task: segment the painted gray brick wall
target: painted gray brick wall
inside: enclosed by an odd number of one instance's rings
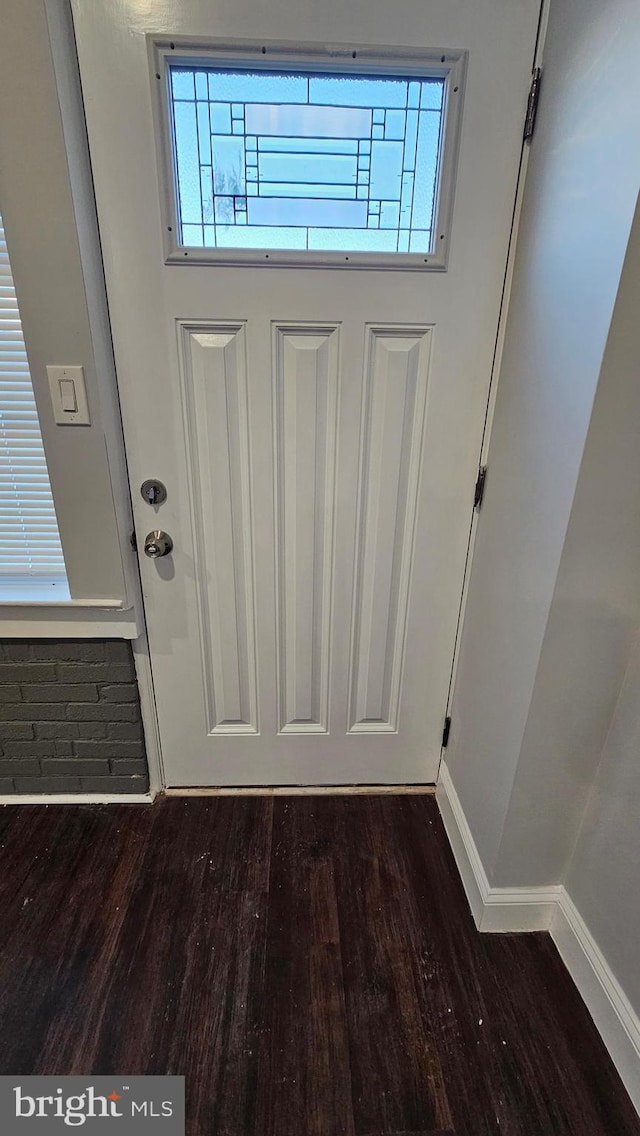
[[[147,792],[148,771],[131,643],[124,641],[82,640],[6,640],[0,643],[0,793]]]

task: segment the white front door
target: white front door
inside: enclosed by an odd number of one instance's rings
[[[166,782],[169,786],[430,782],[436,777],[476,475],[498,319],[538,16],[539,0],[404,0],[392,5],[376,0],[273,0],[169,0],[167,4],[73,2],[124,423]],[[158,560],[143,554],[144,537],[156,528],[170,533],[174,550]],[[165,483],[166,502],[150,507],[138,489],[150,477]]]

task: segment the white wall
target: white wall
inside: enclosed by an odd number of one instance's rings
[[[557,806],[542,839],[531,841],[517,868],[528,873],[522,884],[556,882],[573,844],[597,754],[580,746],[582,713],[592,714],[592,729],[602,731],[612,703],[611,690],[604,691],[599,708],[592,706],[593,677],[574,676],[571,700],[552,698],[565,676],[566,642],[559,652],[553,643],[566,613],[549,624],[553,601],[559,602],[564,587],[560,567],[640,183],[640,147],[630,141],[640,136],[640,8],[636,0],[552,0],[545,53],[542,97],[528,170],[508,324],[489,453],[487,491],[478,527],[452,705],[452,727],[447,764],[490,882],[513,880],[509,857],[515,855],[512,837],[528,809],[544,817],[550,800]],[[626,631],[620,633],[616,612],[592,611],[589,632],[567,654],[581,660],[601,642],[603,619],[609,630],[617,667],[624,666]],[[586,600],[607,586],[590,580],[581,586]],[[529,757],[516,778],[525,740]],[[537,781],[544,784],[544,794],[531,797]],[[559,762],[557,745],[566,747]]]
[[[640,855],[640,639],[636,646],[610,727],[596,781],[588,805],[566,881],[568,891],[636,1012],[640,1017],[640,970],[638,945],[640,941],[640,888],[637,883]]]
[[[570,519],[542,647],[533,694],[493,878],[495,886],[546,884],[563,880],[640,623],[640,206],[635,218],[613,316]]]
[[[79,87],[75,94],[77,115],[72,152],[66,150],[59,99],[73,103],[74,47],[70,21],[64,28],[66,0],[49,0],[51,16],[58,15],[59,49],[66,54],[61,72],[64,90],[57,87],[44,0],[4,0],[0,10],[0,207],[2,211],[72,597],[82,601],[110,601],[129,610],[138,598],[135,563],[126,538],[132,527],[113,363]],[[46,374],[46,364],[83,364],[92,419],[90,427],[61,427],[54,424]],[[21,618],[19,610],[2,608],[3,632]],[[104,613],[106,624],[115,616]]]

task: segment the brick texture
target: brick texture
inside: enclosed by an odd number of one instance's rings
[[[142,793],[148,790],[148,773],[137,685],[131,645],[125,641],[63,640],[0,640],[0,794],[97,792],[104,793]]]

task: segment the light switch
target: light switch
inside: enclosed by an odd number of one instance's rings
[[[83,366],[47,366],[47,372],[55,422],[62,425],[90,425],[90,417],[85,384]]]
[[[64,379],[60,381],[61,401],[62,408],[65,413],[75,413],[78,408],[74,381],[69,379]]]

